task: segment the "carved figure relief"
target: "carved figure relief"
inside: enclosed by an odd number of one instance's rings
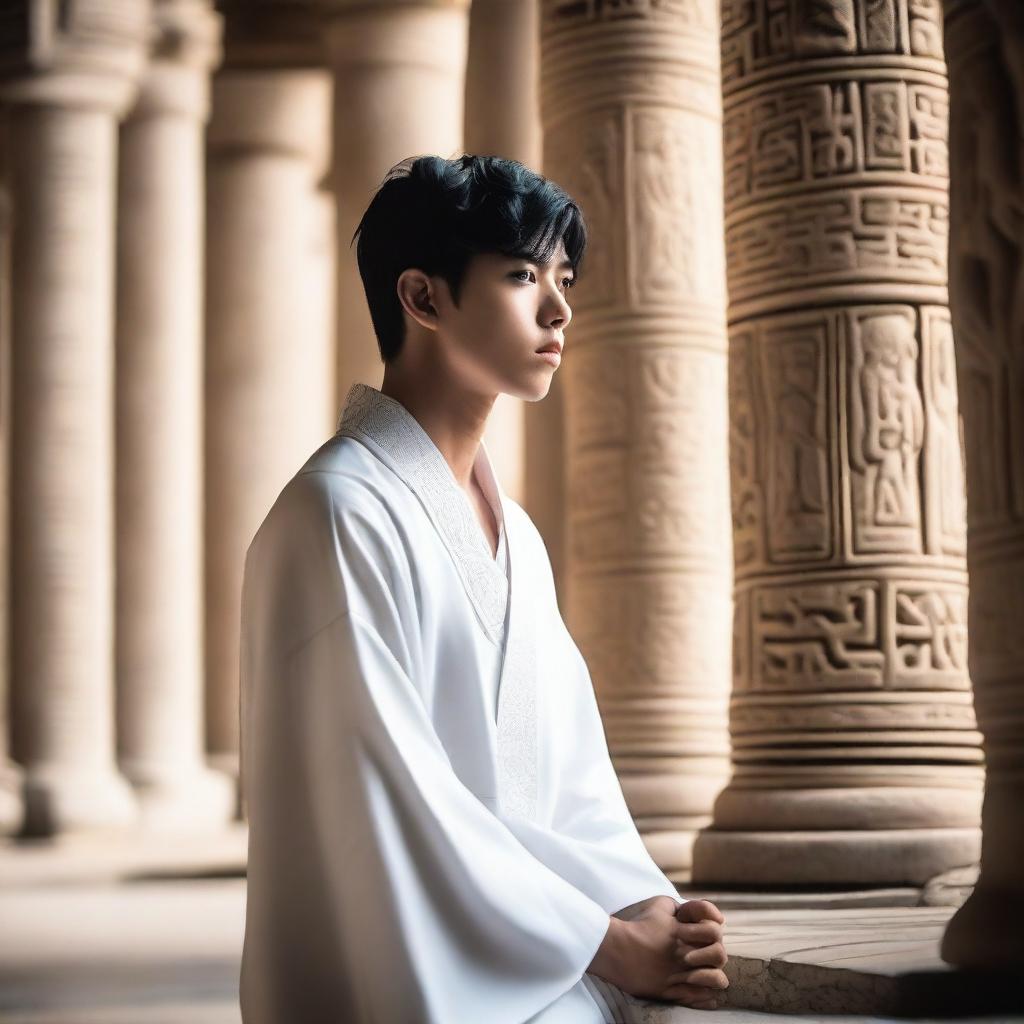
[[[851,318],[849,394],[849,439],[853,497],[854,550],[859,551],[921,551],[919,471],[919,459],[924,443],[924,409],[917,381],[918,348],[912,311],[857,314]]]
[[[633,214],[634,285],[638,299],[677,299],[682,295],[694,295],[696,291],[695,261],[698,257],[700,241],[694,229],[695,200],[692,193],[689,148],[681,133],[677,115],[649,110],[635,113],[631,119],[633,146],[630,169],[632,181],[630,195]]]
[[[827,350],[820,330],[808,325],[777,335],[769,335],[761,341],[761,370],[766,376],[767,408],[770,418],[764,435],[769,503],[769,550],[775,562],[825,558],[832,552],[828,502],[827,371]]]

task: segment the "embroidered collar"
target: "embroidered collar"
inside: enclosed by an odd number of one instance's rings
[[[399,402],[371,386],[356,382],[349,388],[336,433],[362,441],[405,482],[420,500],[453,557],[468,594],[489,637],[500,644],[503,633],[508,600],[508,579],[503,568],[491,553],[467,494],[459,485],[444,457],[413,415]],[[492,485],[497,496],[499,526],[503,526],[502,492],[491,467],[485,447],[481,442],[474,468],[483,488]]]

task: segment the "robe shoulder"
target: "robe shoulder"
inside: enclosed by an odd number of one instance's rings
[[[242,596],[250,606],[272,605],[260,619],[273,622],[281,651],[292,651],[340,615],[349,612],[366,616],[370,610],[361,606],[371,593],[385,592],[414,600],[413,570],[414,548],[407,526],[409,492],[397,477],[355,439],[336,435],[313,454],[281,491],[247,548]]]

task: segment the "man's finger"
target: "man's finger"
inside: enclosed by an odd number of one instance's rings
[[[704,946],[686,948],[685,943],[680,947],[682,951],[681,962],[689,968],[706,967],[723,968],[729,960],[724,946],[720,941]]]
[[[704,986],[692,985],[677,981],[666,985],[661,994],[660,998],[676,1000],[683,1002],[687,1005],[717,1001],[719,993]]]
[[[706,989],[718,991],[728,988],[729,984],[728,979],[723,970],[707,967],[673,973],[666,981],[670,984],[682,984],[690,986],[700,986]]]
[[[710,921],[703,921],[698,923],[681,923],[676,925],[676,935],[679,940],[691,946],[705,946],[722,941],[722,928],[720,924]]]
[[[678,920],[682,922],[696,922],[704,920],[709,920],[721,924],[725,924],[725,917],[716,905],[707,900],[697,899],[699,900],[687,900],[677,906],[675,913]]]

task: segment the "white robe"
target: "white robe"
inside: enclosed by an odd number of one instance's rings
[[[606,934],[610,914],[638,901],[677,890],[650,858],[637,832],[612,766],[587,666],[560,617],[547,553],[532,520],[499,487],[482,444],[473,470],[503,529],[496,559],[470,502],[435,445],[403,405],[360,383],[349,391],[337,434],[320,448],[285,487],[248,548],[243,587],[241,654],[242,773],[249,820],[248,896],[240,998],[245,1024],[596,1024],[621,1019],[622,992],[584,973]]]

